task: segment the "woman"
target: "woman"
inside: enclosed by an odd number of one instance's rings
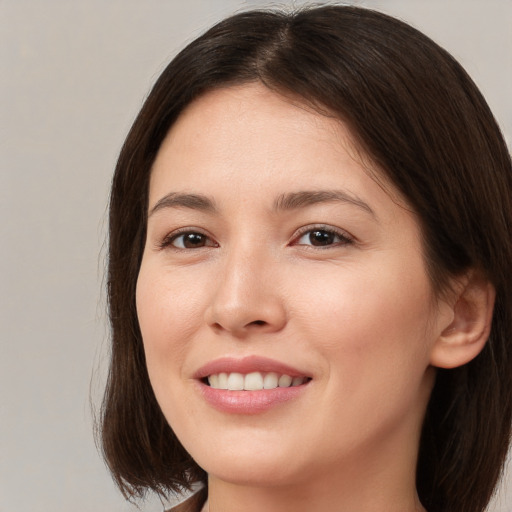
[[[149,489],[166,495],[203,482],[203,490],[175,510],[233,511],[484,511],[499,478],[510,438],[512,407],[512,237],[512,168],[507,148],[484,100],[465,72],[446,52],[408,25],[367,9],[330,6],[285,14],[278,12],[249,12],[224,20],[184,49],[161,75],[136,120],[122,150],[113,181],[110,210],[109,304],[113,333],[111,371],[105,397],[102,432],[105,457],[116,481],[127,497],[141,496]]]

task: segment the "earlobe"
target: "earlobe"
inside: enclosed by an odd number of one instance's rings
[[[484,347],[490,333],[495,296],[494,286],[479,272],[472,270],[465,276],[463,284],[459,284],[459,288],[454,299],[451,314],[451,320],[448,325],[442,327],[442,330],[431,351],[431,364],[436,367],[445,368],[453,368],[464,365],[476,357]]]

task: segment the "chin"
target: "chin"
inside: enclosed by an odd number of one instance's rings
[[[287,463],[281,464],[276,460],[270,461],[266,464],[262,464],[253,460],[249,461],[244,458],[237,460],[216,460],[212,465],[205,468],[209,476],[235,485],[257,487],[264,487],[285,486],[288,484],[297,484],[299,479],[295,471]]]
[[[228,444],[219,443],[214,446],[209,443],[209,447],[203,449],[195,444],[191,454],[197,462],[208,474],[226,482],[239,485],[264,486],[277,486],[289,483],[296,483],[303,473],[300,462],[297,458],[297,449],[290,451],[281,445],[278,449],[274,443],[267,443],[263,446],[246,442],[242,444],[233,442]]]

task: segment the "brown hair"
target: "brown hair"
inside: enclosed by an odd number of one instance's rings
[[[511,434],[512,406],[512,166],[505,143],[484,99],[460,65],[433,41],[401,21],[370,10],[344,6],[325,6],[287,14],[275,11],[246,12],[224,20],[186,47],[162,73],[136,120],[121,151],[111,188],[108,293],[112,331],[112,362],[103,405],[102,436],[104,454],[115,480],[127,497],[141,496],[148,489],[163,493],[188,487],[192,482],[205,480],[205,473],[181,446],[160,410],[150,386],[135,306],[135,289],[145,241],[148,189],[152,163],[166,134],[186,106],[206,90],[257,81],[278,92],[301,98],[304,102],[339,118],[349,126],[361,149],[408,200],[420,220],[424,241],[426,263],[435,289],[441,292],[448,278],[474,266],[483,272],[496,288],[497,296],[491,334],[483,351],[469,364],[450,370],[439,370],[426,416],[419,451],[417,485],[421,501],[430,512],[481,512],[489,501],[502,470]]]

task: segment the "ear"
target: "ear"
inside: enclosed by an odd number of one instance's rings
[[[443,368],[454,368],[465,364],[475,358],[483,348],[489,336],[491,328],[493,309],[496,295],[494,286],[479,272],[471,269],[462,280],[458,280],[454,287],[455,292],[450,300],[451,308],[448,325],[441,327],[442,331],[432,348],[430,361],[433,366]]]

